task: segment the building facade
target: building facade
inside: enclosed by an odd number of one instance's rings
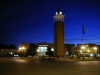
[[[17,54],[18,54],[18,50],[16,49],[0,49],[0,56],[13,56]]]
[[[54,51],[55,53],[54,48],[54,44],[52,43],[45,43],[47,42],[43,43],[45,42],[37,44],[37,49],[36,47],[38,56],[47,56],[49,55],[45,53],[48,52],[52,53],[50,52],[52,52],[54,57]],[[75,48],[75,44],[64,44],[64,54],[62,55],[66,56],[70,56],[71,54],[76,52],[76,50],[72,48]]]
[[[82,57],[82,56],[86,57],[89,56],[87,57],[92,57],[97,56],[95,57],[100,57],[100,46],[95,44],[79,44],[76,46],[76,50],[77,56]]]

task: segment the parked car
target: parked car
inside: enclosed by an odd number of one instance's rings
[[[19,55],[18,54],[14,54],[14,57],[18,57]]]

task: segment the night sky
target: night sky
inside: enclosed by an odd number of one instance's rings
[[[57,10],[57,9],[59,5],[62,12],[65,16],[64,21],[64,27],[65,25],[64,32],[65,36],[64,41],[66,43],[74,44],[78,44],[82,43],[82,23],[86,32],[85,31],[85,35],[83,35],[84,41],[84,43],[91,43],[100,44],[100,0],[0,0],[0,43],[3,44],[14,44],[17,46],[19,46],[21,42],[29,43],[27,42],[37,43],[44,42],[53,43],[54,22],[54,18],[53,17],[55,14]],[[87,30],[88,28],[88,32]]]

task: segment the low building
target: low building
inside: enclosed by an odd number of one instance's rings
[[[37,51],[39,56],[46,56],[46,52],[52,50],[50,51],[54,52],[54,44],[52,43],[48,43],[44,42],[42,43],[38,43],[37,46]],[[64,44],[64,48],[66,48],[64,50],[65,56],[69,55],[69,57],[72,53],[72,49],[73,50],[73,53],[75,53],[75,49],[74,51],[73,48],[75,48],[75,45],[73,44]]]
[[[14,54],[18,54],[18,50],[16,49],[0,49],[0,56],[14,56]]]
[[[95,44],[78,44],[76,47],[76,49],[77,53],[76,51],[77,55],[81,57],[82,56],[89,56],[93,57],[96,56],[100,56],[100,46],[99,46]]]

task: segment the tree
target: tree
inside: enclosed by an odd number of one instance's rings
[[[46,55],[53,56],[53,51],[50,50],[52,49],[48,47],[46,54]]]
[[[9,47],[9,49],[16,49],[16,46],[14,44],[10,44]]]
[[[9,48],[8,45],[4,44],[0,44],[0,49],[8,49]]]
[[[26,54],[32,56],[36,55],[37,51],[36,53],[36,45],[33,43],[29,43],[26,53],[28,53]]]

